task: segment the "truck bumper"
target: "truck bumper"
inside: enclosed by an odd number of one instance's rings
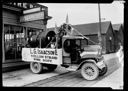
[[[98,68],[102,69],[102,68],[106,67],[106,66],[103,60],[98,62],[95,64],[99,67]]]

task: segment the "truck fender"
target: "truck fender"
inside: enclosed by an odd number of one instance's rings
[[[84,63],[92,63],[96,64],[96,63],[95,59],[82,59],[85,60],[81,62],[78,67],[77,70],[81,69],[81,68]]]

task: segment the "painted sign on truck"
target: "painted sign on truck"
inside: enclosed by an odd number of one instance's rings
[[[62,49],[56,49],[46,48],[48,49],[44,48],[23,48],[22,51],[22,60],[28,62],[38,62],[42,63],[55,64],[59,64],[57,65],[62,64]]]

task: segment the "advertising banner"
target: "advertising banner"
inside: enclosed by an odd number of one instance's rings
[[[46,48],[48,49],[44,48],[22,48],[22,60],[28,62],[37,62],[51,64],[55,64],[59,65],[62,64],[62,49],[56,49]]]

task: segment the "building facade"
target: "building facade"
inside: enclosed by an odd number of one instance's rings
[[[109,21],[104,21],[106,22],[101,22],[101,31],[102,43],[103,53],[110,53],[115,52],[114,41],[114,34],[111,22]],[[87,37],[91,40],[97,43],[99,43],[98,34],[100,28],[99,27],[99,22],[95,22],[97,23],[82,24],[78,25],[73,25],[73,27],[79,31],[81,33]],[[90,41],[89,42],[88,40],[87,45],[93,45],[95,44]],[[78,33],[74,33],[74,35],[78,35]]]
[[[123,45],[124,43],[124,42],[123,36],[124,38],[123,30],[123,25],[121,24],[115,24],[111,25],[113,26],[114,33],[115,43],[115,50],[118,51],[120,47],[120,45]]]
[[[2,68],[5,68],[20,65],[24,64],[25,63],[21,61],[21,51],[22,47],[25,47],[27,43],[27,39],[30,35],[37,34],[41,31],[44,31],[45,33],[46,29],[47,21],[53,17],[48,16],[48,7],[39,4],[33,3],[3,3],[2,6],[2,55]]]

